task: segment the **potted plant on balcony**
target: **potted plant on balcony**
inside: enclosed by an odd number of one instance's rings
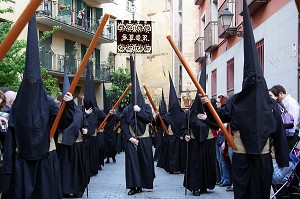
[[[62,11],[63,10],[65,9],[65,6],[62,4],[58,4],[58,9]]]

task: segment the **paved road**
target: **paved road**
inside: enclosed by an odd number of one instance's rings
[[[89,195],[88,199],[115,198],[121,199],[124,198],[134,198],[157,199],[178,199],[183,198],[190,199],[188,198],[194,199],[198,197],[194,196],[189,191],[185,197],[185,188],[182,186],[184,174],[170,174],[166,173],[163,169],[156,167],[156,177],[154,181],[154,190],[145,190],[141,193],[131,196],[127,195],[128,190],[126,190],[125,185],[125,156],[124,152],[117,155],[117,162],[115,163],[106,164],[97,176],[92,177],[89,186]],[[213,190],[208,193],[197,196],[204,199],[222,198],[223,199],[233,199],[233,192],[226,192],[226,188],[217,187]],[[87,198],[86,192],[82,198]]]

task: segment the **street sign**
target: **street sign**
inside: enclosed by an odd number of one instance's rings
[[[125,20],[117,20],[117,53],[126,53],[147,54],[151,54],[152,52],[152,25],[151,21],[147,21]]]

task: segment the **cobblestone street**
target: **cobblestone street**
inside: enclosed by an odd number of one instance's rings
[[[156,177],[154,181],[154,190],[145,190],[141,193],[133,196],[128,196],[127,194],[128,190],[126,190],[125,185],[125,152],[117,155],[117,162],[115,163],[105,164],[104,168],[100,171],[98,175],[91,178],[91,181],[89,185],[89,199],[114,198],[140,198],[157,199],[155,198],[164,199],[172,199],[189,198],[194,199],[198,196],[193,196],[191,192],[187,191],[187,195],[185,195],[185,189],[182,184],[184,175],[182,174],[170,174],[166,173],[162,168],[155,167],[156,171]],[[216,198],[229,199],[233,199],[233,192],[226,192],[226,187],[221,187],[216,186],[214,190],[207,190],[210,192],[203,194],[197,197],[208,199]],[[83,198],[87,198],[86,191]]]

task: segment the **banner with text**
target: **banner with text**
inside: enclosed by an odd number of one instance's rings
[[[151,21],[147,21],[125,20],[117,20],[117,53],[126,53],[147,54],[151,54],[152,52],[152,25]]]

